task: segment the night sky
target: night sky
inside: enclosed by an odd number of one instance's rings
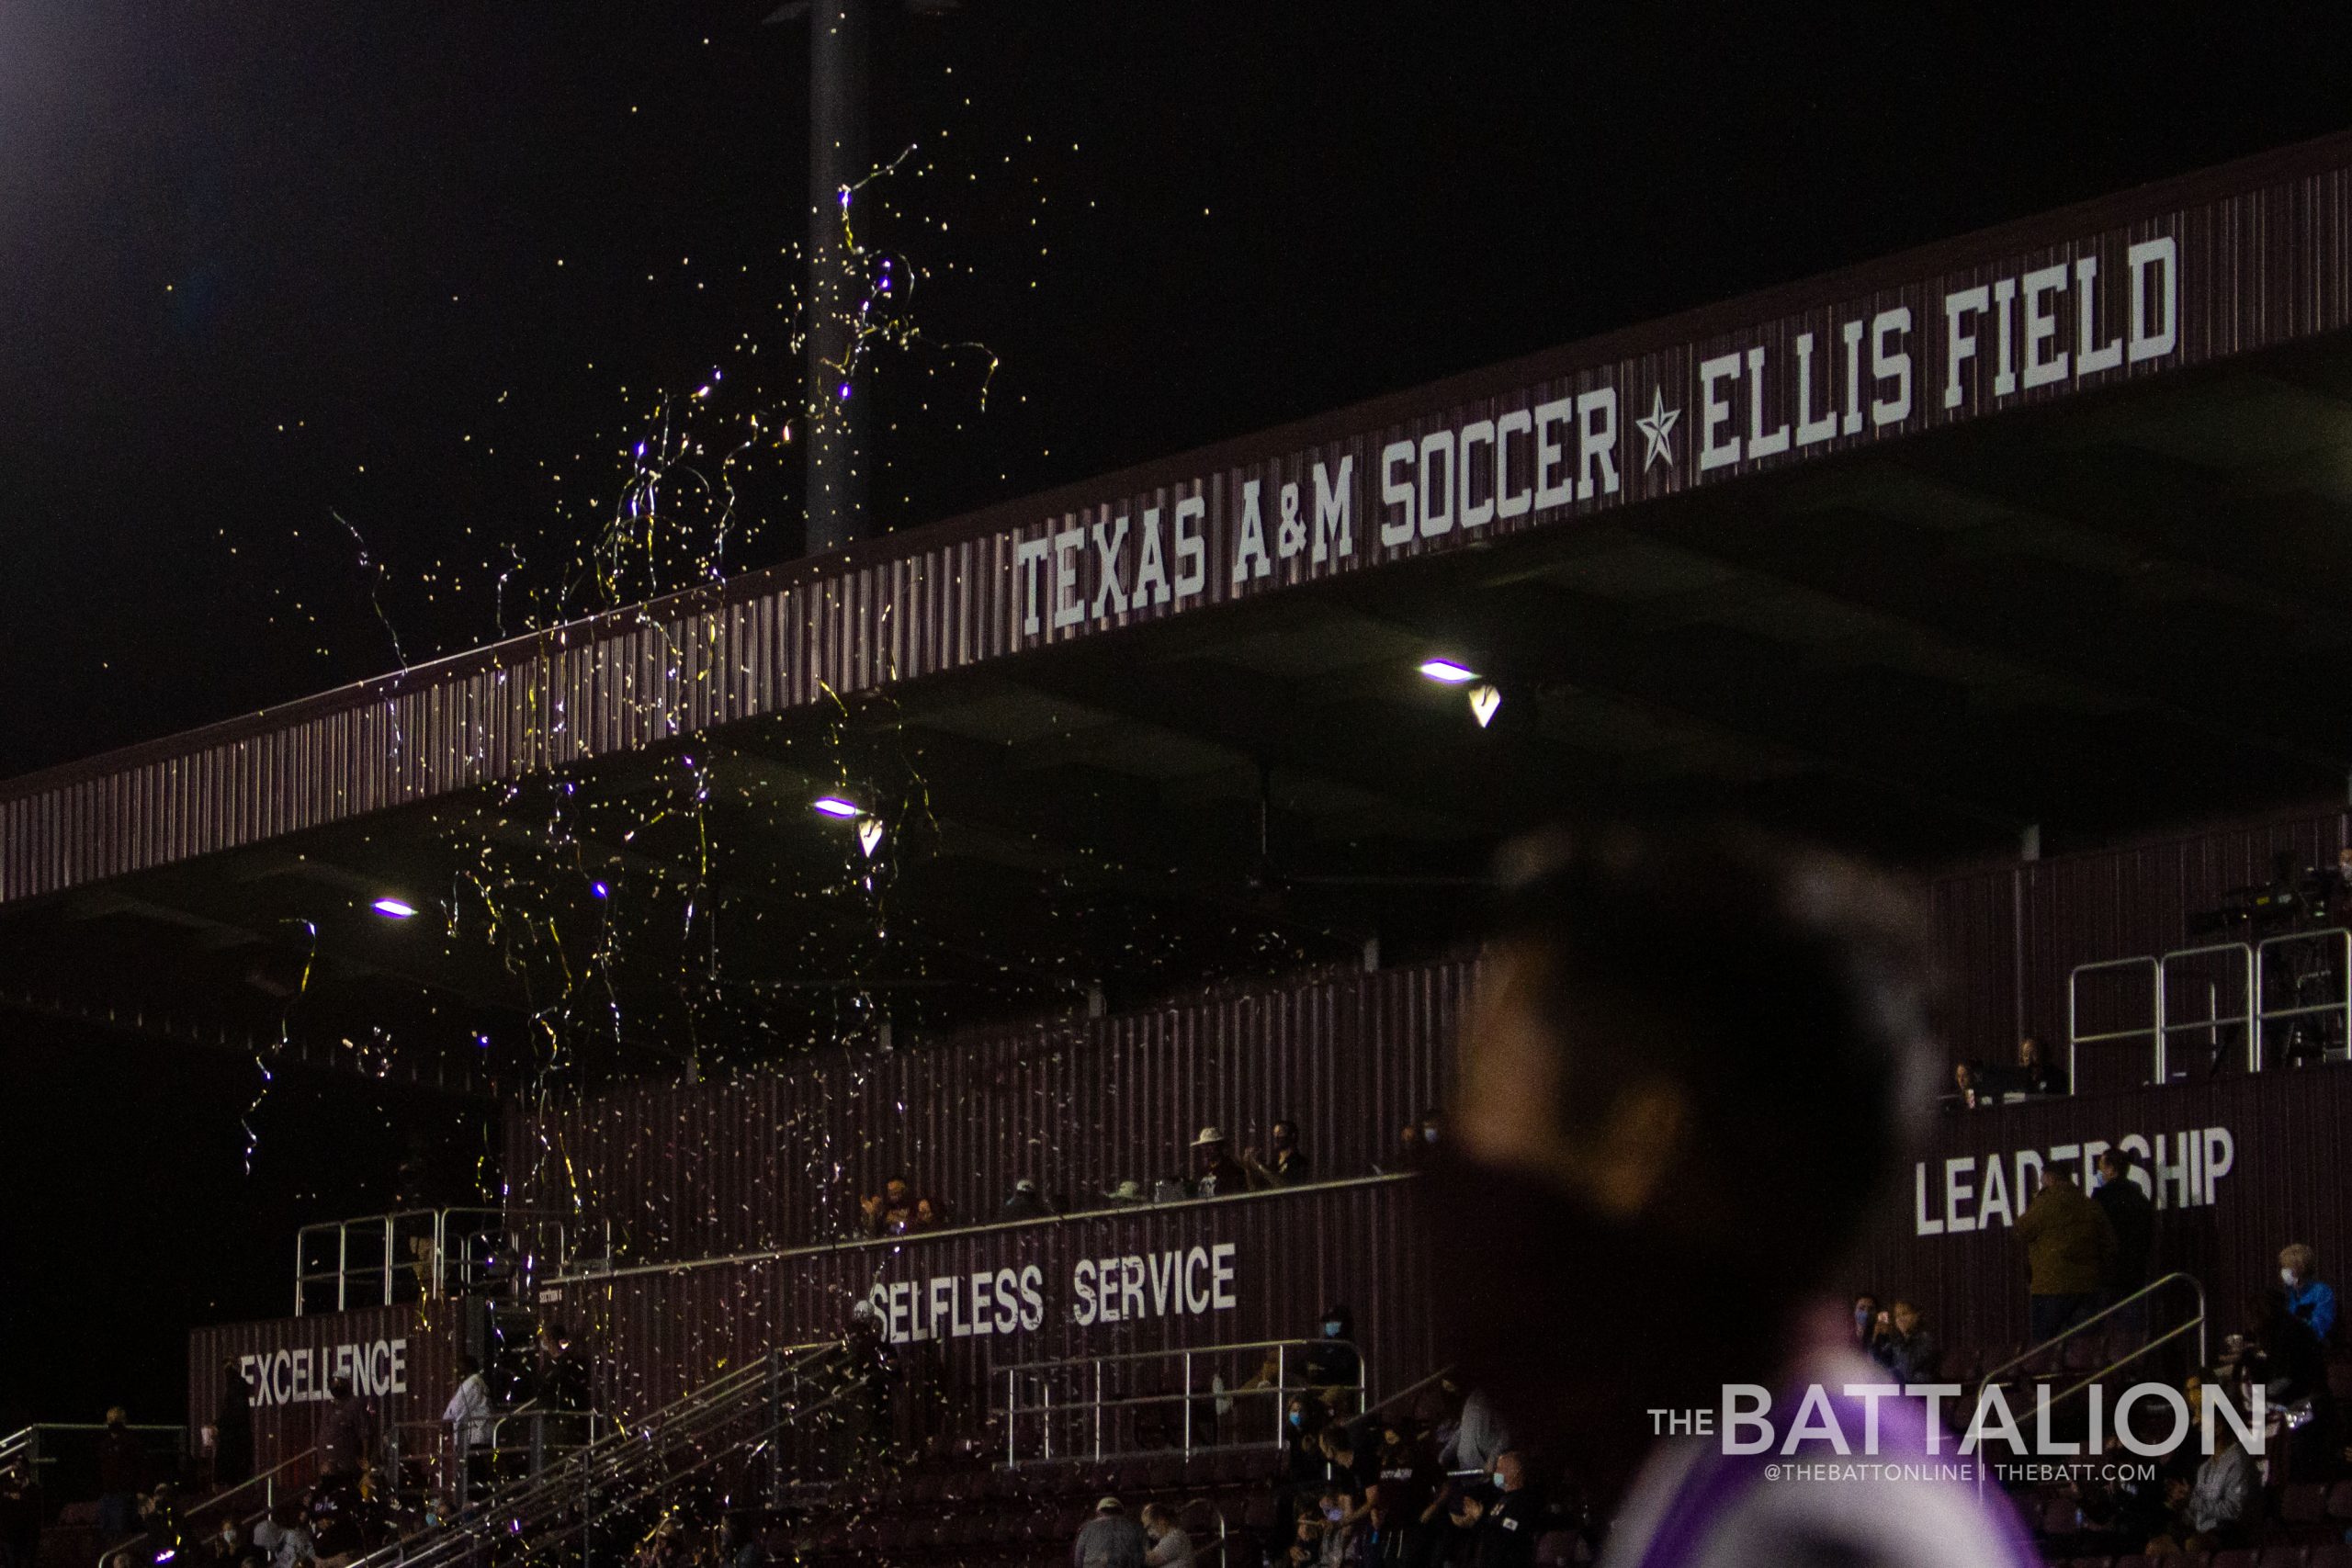
[[[610,498],[615,444],[656,395],[691,390],[716,367],[780,396],[794,381],[786,311],[805,213],[807,28],[760,24],[772,5],[12,0],[0,7],[0,771],[12,774],[292,698],[491,636],[498,570],[552,606],[571,547]],[[2351,125],[2352,13],[2267,7],[2267,27],[2219,26],[2224,8],[2077,6],[1125,5],[971,0],[938,19],[883,6],[874,41],[872,152],[908,160],[874,191],[868,234],[910,267],[923,342],[880,356],[862,388],[877,426],[873,526],[910,525],[1623,324]],[[263,1117],[256,1175],[243,1175],[250,1064],[90,1038],[0,1023],[9,1236],[0,1236],[0,1413],[82,1419],[112,1399],[173,1407],[187,1323],[283,1311],[294,1222],[382,1203],[402,1150],[424,1142],[447,1181],[462,1186],[467,1134],[416,1105],[334,1087],[282,1094]],[[737,568],[789,557],[797,462],[779,457],[750,478]]]

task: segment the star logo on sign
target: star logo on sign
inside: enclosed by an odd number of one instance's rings
[[[1680,409],[1668,409],[1664,405],[1662,389],[1654,389],[1651,412],[1634,423],[1646,440],[1647,446],[1644,466],[1645,472],[1657,462],[1664,460],[1671,467],[1675,461],[1671,442],[1672,432],[1680,416]]]

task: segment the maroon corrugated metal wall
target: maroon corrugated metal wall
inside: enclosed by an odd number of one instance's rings
[[[614,1222],[622,1262],[677,1259],[830,1239],[854,1225],[857,1199],[903,1170],[958,1224],[992,1219],[1021,1176],[1079,1205],[1127,1178],[1149,1182],[1185,1170],[1190,1139],[1205,1124],[1222,1127],[1237,1149],[1263,1146],[1272,1120],[1294,1116],[1315,1175],[1359,1177],[1393,1163],[1399,1130],[1439,1100],[1453,1020],[1474,965],[1454,962],[1364,975],[1351,970],[1295,985],[1118,1017],[996,1031],[931,1044],[821,1053],[789,1068],[722,1084],[648,1088],[519,1116],[510,1124],[510,1201],[532,1208],[583,1207]]]
[[[1091,482],[496,645],[258,716],[0,786],[0,902],[22,899],[764,715],[1428,554],[1442,554],[1987,415],[2207,363],[2352,324],[2352,139],[2337,138],[2116,197],[1474,374]],[[2117,335],[2132,312],[2134,244],[2161,250],[2165,328],[2132,322],[2133,354],[2093,367],[2091,345],[2046,384],[2003,389],[1988,351],[1951,364],[1945,313],[1954,294],[2041,268],[2061,295],[2077,288]],[[1847,420],[1823,438],[1755,448],[1769,420],[1791,418],[1800,340],[1834,345],[1844,328],[1885,325],[1900,347],[1904,395],[1865,425],[1854,376]],[[1485,443],[1524,504],[1503,506],[1500,473],[1484,521],[1473,523],[1464,477],[1460,526],[1389,498],[1389,443],[1453,468]],[[1538,475],[1539,409],[1566,404],[1616,432],[1609,472],[1548,489]],[[1703,364],[1777,368],[1769,400],[1713,453]],[[1657,397],[1690,415],[1667,462],[1631,461],[1631,421]],[[1176,582],[1148,592],[1141,561],[1165,521]],[[1350,521],[1325,537],[1318,497],[1326,481]],[[1893,385],[1873,347],[1871,398]],[[1103,557],[1126,563],[1106,583]]]
[[[2028,1297],[2024,1250],[2002,1208],[2018,1208],[2019,1154],[2080,1162],[2098,1144],[2123,1144],[2151,1165],[2159,1204],[2155,1269],[2190,1271],[2207,1286],[2218,1332],[2243,1326],[2242,1293],[2275,1281],[2278,1248],[2296,1240],[2316,1247],[2323,1274],[2341,1283],[2352,1255],[2352,1068],[2336,1065],[2023,1103],[1974,1113],[1948,1115],[1876,1225],[1867,1254],[1848,1282],[1852,1289],[1915,1299],[1946,1347],[2008,1347],[2026,1338]],[[1991,1196],[1993,1162],[1999,1164],[2000,1201]]]
[[[1351,971],[1114,1018],[995,1030],[891,1050],[835,1051],[729,1083],[650,1088],[514,1115],[510,1124],[512,1201],[533,1208],[581,1203],[616,1221],[621,1275],[565,1285],[562,1310],[583,1320],[624,1408],[663,1399],[763,1345],[832,1335],[873,1285],[1035,1268],[1036,1322],[1016,1336],[951,1337],[937,1352],[945,1382],[970,1390],[986,1364],[1057,1354],[1304,1333],[1332,1300],[1355,1305],[1381,1387],[1400,1387],[1440,1356],[1407,1281],[1419,1278],[1404,1183],[1371,1180],[1214,1202],[1086,1213],[1028,1226],[985,1226],[1019,1175],[1083,1202],[1114,1182],[1182,1169],[1192,1132],[1214,1122],[1239,1143],[1260,1142],[1275,1115],[1295,1115],[1318,1178],[1363,1178],[1392,1156],[1396,1130],[1441,1094],[1453,1027],[1476,965],[1460,960],[1372,974]],[[2086,1143],[2137,1138],[2165,1198],[2158,1263],[2204,1279],[2223,1327],[2235,1323],[2239,1292],[2274,1278],[2276,1249],[2291,1239],[2312,1243],[2335,1273],[2352,1242],[2352,1068],[2324,1067],[2144,1088],[2146,1047],[2107,1051],[2079,1096],[1939,1119],[1917,1168],[1882,1216],[1850,1284],[1919,1299],[1949,1345],[2007,1346],[2025,1334],[2024,1258],[2009,1224],[2034,1158],[2081,1158]],[[1941,880],[1930,888],[1956,1051],[2000,1055],[2018,1026],[2057,1028],[2072,964],[2179,945],[2192,919],[2234,887],[2265,881],[2279,850],[2306,864],[2331,863],[2348,819],[2335,809]],[[317,1348],[407,1339],[398,1419],[430,1419],[446,1395],[455,1325],[446,1309],[399,1309],[199,1331],[191,1341],[191,1395],[204,1420],[221,1358],[311,1348],[308,1380],[289,1355],[266,1363],[291,1393],[321,1387]],[[1072,1318],[1079,1259],[1233,1247],[1234,1306],[1112,1326]],[[901,1169],[946,1203],[951,1224],[986,1228],[890,1242],[849,1241],[856,1197]],[[300,1398],[262,1407],[263,1461],[308,1446],[313,1405]],[[688,1268],[693,1259],[793,1251]]]
[[[1928,891],[1948,1006],[1946,1033],[1955,1057],[2008,1061],[2020,1029],[2060,1043],[2064,1039],[2068,976],[2079,964],[2170,951],[2222,938],[2191,935],[2191,923],[2234,889],[2270,883],[2274,856],[2290,853],[2298,867],[2333,867],[2338,849],[2352,839],[2352,813],[2334,808],[2247,823],[2224,825],[2124,847],[1987,870],[1939,881]],[[2146,1081],[2150,1052],[2143,1046],[2119,1044],[2091,1050],[2085,1065],[2086,1088],[2126,1088]]]
[[[447,1303],[432,1303],[370,1308],[264,1322],[202,1326],[191,1332],[188,1359],[189,1417],[192,1427],[209,1423],[217,1408],[224,1364],[234,1362],[251,1388],[257,1471],[300,1456],[313,1447],[329,1382],[339,1371],[353,1375],[356,1390],[374,1400],[380,1422],[415,1432],[438,1418],[455,1387],[454,1362],[461,1334],[457,1308]],[[287,1478],[299,1483],[311,1478],[302,1472]]]
[[[1326,1307],[1351,1305],[1376,1388],[1399,1390],[1436,1368],[1435,1351],[1415,1282],[1427,1277],[1415,1227],[1407,1222],[1414,1184],[1407,1179],[1374,1179],[1291,1191],[1092,1213],[940,1235],[810,1248],[763,1259],[575,1282],[563,1289],[561,1311],[598,1350],[605,1397],[620,1412],[649,1410],[769,1347],[835,1337],[848,1326],[853,1303],[881,1290],[882,1316],[903,1355],[960,1401],[982,1399],[989,1368],[1042,1359],[1312,1336]],[[1148,1265],[1139,1313],[1089,1322],[1077,1284],[1080,1269],[1127,1257],[1159,1260],[1157,1287]],[[928,1333],[929,1281],[954,1281],[939,1335]],[[1000,1279],[1014,1281],[1009,1307],[996,1294]],[[1166,1270],[1169,1253],[1181,1258],[1173,1277]]]

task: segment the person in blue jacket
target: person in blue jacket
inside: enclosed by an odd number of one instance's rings
[[[2314,1277],[2315,1255],[2307,1244],[2296,1243],[2284,1247],[2279,1255],[2280,1279],[2290,1312],[2306,1324],[2324,1343],[2332,1341],[2336,1317],[2335,1295],[2331,1287]]]

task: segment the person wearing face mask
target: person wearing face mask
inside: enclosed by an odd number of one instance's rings
[[[1319,1437],[1329,1419],[1329,1410],[1318,1398],[1294,1393],[1285,1400],[1284,1439],[1289,1480],[1294,1488],[1318,1487],[1331,1480],[1331,1472],[1319,1446]]]
[[[2315,1337],[2324,1344],[2332,1340],[2336,1320],[2336,1303],[2333,1288],[2313,1277],[2316,1255],[2307,1244],[2296,1243],[2284,1247],[2279,1255],[2280,1277],[2290,1312],[2312,1329]]]
[[[1878,1300],[1872,1292],[1863,1291],[1854,1298],[1852,1308],[1852,1341],[1857,1348],[1868,1354],[1878,1336],[1878,1320],[1880,1314]]]
[[[1888,1381],[1850,1342],[1850,1324],[1827,1290],[1907,1164],[1930,1089],[1925,946],[1917,913],[1899,887],[1859,864],[1733,829],[1608,828],[1547,832],[1506,852],[1502,898],[1459,1038],[1447,1153],[1416,1190],[1425,1245],[1450,1262],[1429,1301],[1465,1381],[1497,1397],[1516,1438],[1553,1454],[1588,1490],[1595,1514],[1615,1518],[1599,1568],[1751,1568],[1755,1564],[1870,1563],[1875,1568],[2031,1568],[2040,1559],[2003,1496],[1939,1472],[1915,1402],[1881,1400],[1872,1457],[1893,1473],[1792,1482],[1766,1465],[1841,1458],[1826,1438],[1807,1436],[1760,1455],[1732,1452],[1723,1435],[1657,1436],[1648,1411],[1720,1408],[1727,1383],[1763,1386],[1783,1435],[1816,1387],[1846,1434],[1864,1431],[1862,1401],[1844,1390]]]
[[[1307,1180],[1307,1163],[1298,1145],[1298,1133],[1295,1122],[1285,1116],[1273,1123],[1270,1136],[1271,1157],[1261,1160],[1254,1149],[1244,1151],[1240,1162],[1248,1175],[1249,1186],[1253,1190],[1267,1190],[1291,1186]]]
[[[1432,1109],[1424,1112],[1419,1122],[1409,1122],[1401,1130],[1394,1170],[1408,1171],[1425,1168],[1430,1162],[1439,1145],[1441,1133],[1441,1119],[1439,1111]]]
[[[1351,1311],[1344,1305],[1335,1305],[1326,1312],[1319,1325],[1319,1337],[1309,1344],[1305,1354],[1306,1385],[1317,1392],[1331,1408],[1352,1413],[1362,1394],[1363,1361],[1353,1343],[1354,1326]]]
[[[1395,1548],[1418,1561],[1423,1514],[1430,1507],[1439,1479],[1427,1456],[1399,1420],[1392,1419],[1384,1424],[1380,1433],[1374,1501],[1386,1514],[1386,1528],[1396,1538]]]
[[[1497,1459],[1492,1478],[1496,1495],[1481,1520],[1476,1568],[1532,1568],[1537,1537],[1541,1534],[1544,1497],[1531,1483],[1524,1457],[1515,1450],[1507,1450]]]
[[[1149,1546],[1145,1558],[1146,1568],[1192,1568],[1194,1559],[1194,1550],[1189,1534],[1181,1528],[1174,1514],[1163,1505],[1155,1503],[1145,1506],[1139,1516]]]

